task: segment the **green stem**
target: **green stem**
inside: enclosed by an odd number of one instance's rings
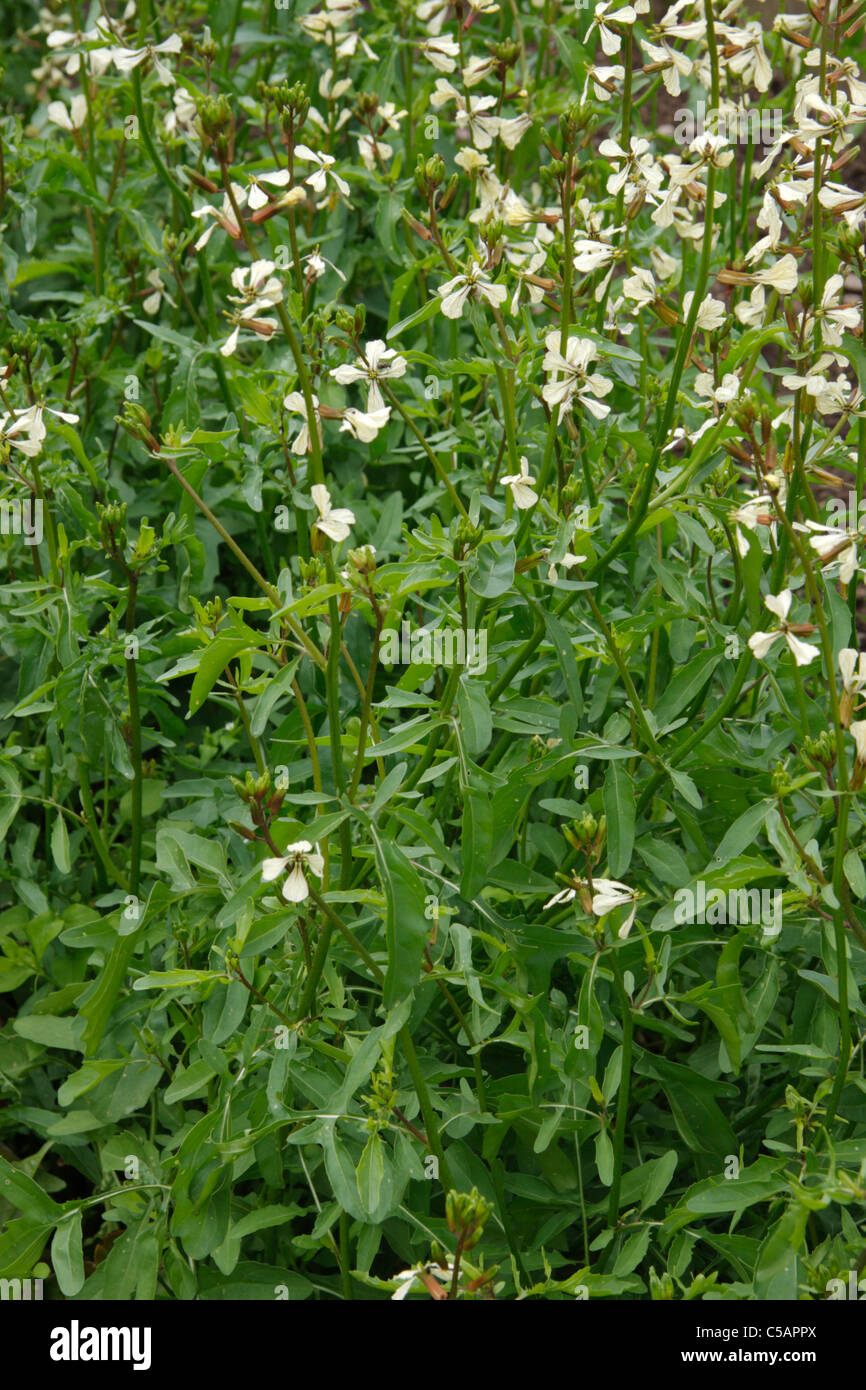
[[[130,754],[133,770],[130,857],[130,893],[138,897],[140,883],[142,831],[142,768],[140,712],[137,673],[137,659],[127,655],[125,661],[129,710]],[[125,630],[128,638],[134,632],[136,619],[136,607],[138,587],[138,574],[132,571],[128,577],[128,591]]]
[[[622,1029],[623,1035],[621,1077],[618,1095],[614,1141],[614,1161],[612,1182],[609,1199],[608,1221],[611,1228],[617,1224],[619,1210],[624,1150],[630,1090],[634,1021],[630,1001],[624,986],[618,961],[614,960],[614,979],[622,1011]]]
[[[83,759],[78,759],[77,763],[80,793],[86,826],[95,849],[108,877],[125,892],[129,891],[129,882],[112,861],[99,825],[89,785],[89,767]]]
[[[408,1027],[404,1025],[399,1032],[398,1036],[409,1070],[419,1103],[430,1148],[438,1161],[440,1180],[445,1191],[453,1190],[454,1185],[442,1144],[437,1120],[432,1105],[428,1089]]]

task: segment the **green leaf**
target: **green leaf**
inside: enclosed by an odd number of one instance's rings
[[[500,541],[482,545],[475,551],[476,565],[469,578],[469,588],[480,597],[488,599],[496,599],[508,592],[513,585],[517,553],[513,539],[503,545]]]
[[[201,706],[214,685],[231,661],[242,653],[257,645],[254,635],[252,641],[249,633],[228,633],[223,636],[217,636],[211,644],[203,651],[190,692],[189,709],[190,715],[194,714]]]
[[[668,1100],[678,1131],[689,1149],[698,1153],[711,1153],[721,1157],[738,1152],[739,1145],[731,1127],[715,1100],[718,1095],[736,1096],[736,1089],[728,1084],[711,1081],[692,1068],[645,1052],[635,1064],[635,1070],[644,1075],[654,1076],[658,1078]]]
[[[722,658],[722,653],[715,650],[702,652],[677,673],[664,690],[657,702],[653,711],[658,727],[662,729],[676,718],[684,708],[694,700],[707,683]]]
[[[74,1297],[82,1287],[85,1277],[82,1244],[82,1217],[80,1211],[72,1214],[61,1221],[56,1230],[51,1245],[51,1264],[61,1291],[67,1298]]]
[[[487,879],[493,855],[494,823],[492,807],[487,793],[479,788],[466,785],[463,789],[463,804],[461,845],[463,860],[461,879],[461,895],[470,901],[475,898]]]
[[[382,1140],[375,1131],[369,1136],[361,1156],[357,1170],[357,1186],[361,1202],[371,1221],[377,1220],[381,1202],[386,1173]]]
[[[0,1235],[0,1278],[10,1279],[27,1277],[40,1258],[52,1228],[52,1224],[34,1225],[30,1219],[22,1217],[8,1221]]]
[[[396,844],[380,837],[372,828],[377,866],[386,902],[386,935],[388,951],[388,964],[383,993],[384,1006],[389,1009],[405,998],[418,985],[424,946],[430,925],[425,915],[427,891],[418,873]]]
[[[761,801],[750,807],[730,825],[707,866],[708,870],[718,868],[743,853],[748,847],[753,846],[759,831],[763,825],[770,807],[770,801]]]
[[[738,1169],[736,1175],[729,1178],[717,1176],[696,1184],[689,1189],[683,1199],[683,1204],[688,1211],[698,1214],[727,1214],[740,1213],[755,1204],[789,1191],[790,1183],[784,1172],[784,1165],[777,1160],[764,1156],[759,1158],[749,1167]]]
[[[610,873],[614,879],[621,879],[630,865],[634,846],[635,824],[635,799],[634,784],[625,766],[621,762],[610,761],[605,776],[603,790],[603,802],[605,815],[607,819],[607,844]]]
[[[70,844],[64,816],[61,812],[55,818],[51,836],[51,846],[52,854],[58,869],[63,875],[71,872],[72,864],[70,854]]]
[[[175,988],[186,988],[200,984],[211,984],[218,981],[225,980],[225,976],[216,972],[201,970],[190,970],[180,968],[161,972],[149,972],[137,978],[133,984],[133,989],[139,991],[154,988],[162,989]]]
[[[612,1142],[605,1128],[601,1128],[596,1136],[595,1143],[595,1155],[599,1181],[606,1187],[610,1187],[613,1180],[613,1166],[614,1154]]]
[[[485,751],[491,740],[493,727],[489,703],[483,684],[463,674],[459,679],[457,693],[457,708],[463,734],[464,745],[470,756],[475,757]]]
[[[388,331],[386,336],[388,341],[398,337],[410,328],[414,328],[429,320],[439,311],[442,301],[440,296],[434,295],[421,308],[401,320]]]
[[[569,699],[578,719],[582,717],[584,704],[582,688],[573,645],[566,628],[549,610],[539,606],[549,638],[557,656]]]
[[[126,979],[129,964],[144,930],[145,913],[136,931],[119,939],[112,948],[101,970],[93,983],[81,997],[78,1007],[79,1014],[87,1021],[82,1036],[85,1056],[93,1056],[100,1043],[118,995]]]
[[[76,1051],[82,1050],[82,1034],[84,1030],[79,1017],[57,1017],[49,1015],[38,1016],[31,1014],[14,1019],[12,1025],[15,1032],[31,1041],[47,1047]]]
[[[0,1154],[0,1196],[21,1212],[31,1221],[52,1225],[62,1218],[62,1208],[29,1176],[15,1167],[4,1157]]]
[[[852,848],[846,853],[843,864],[845,875],[853,893],[859,898],[866,897],[866,871],[858,851]]]
[[[759,1300],[776,1300],[795,1301],[799,1298],[798,1279],[798,1255],[803,1245],[809,1212],[805,1205],[795,1203],[790,1206],[771,1230],[761,1245],[755,1269],[754,1282],[754,1299]]]

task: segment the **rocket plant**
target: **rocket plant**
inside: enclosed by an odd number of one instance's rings
[[[576,4],[571,0],[276,0],[23,0],[5,9],[0,125],[0,784],[0,1277],[50,1276],[52,1295],[90,1299],[817,1299],[863,1264],[866,711],[862,595],[866,474],[862,15],[836,0],[776,13],[745,0]],[[679,908],[710,890],[743,910],[715,921]],[[748,907],[767,888],[783,903],[771,927]]]

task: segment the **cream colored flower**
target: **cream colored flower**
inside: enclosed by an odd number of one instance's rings
[[[702,301],[699,307],[695,324],[695,329],[711,332],[721,327],[727,316],[724,305],[711,295],[707,295]],[[694,296],[691,290],[684,295],[683,302],[683,317],[687,320],[690,312]]]
[[[596,419],[604,419],[611,411],[600,399],[613,389],[613,382],[597,373],[588,372],[588,368],[598,355],[598,350],[593,340],[577,337],[568,337],[564,356],[560,351],[560,334],[555,330],[545,338],[546,353],[542,365],[551,378],[542,389],[542,397],[549,407],[559,406],[559,420],[563,419],[573,400],[578,399]]]
[[[304,902],[310,895],[305,870],[320,878],[324,871],[324,860],[317,847],[305,840],[287,845],[284,856],[265,859],[262,864],[262,882],[271,882],[288,868],[289,872],[282,888],[282,896],[287,902],[298,903]]]
[[[321,531],[334,542],[340,542],[349,536],[351,527],[355,522],[354,512],[345,508],[332,508],[329,489],[321,484],[315,484],[311,489],[311,495],[320,515],[313,524],[315,528]]]
[[[442,299],[441,309],[443,314],[450,319],[461,317],[466,302],[469,297],[479,298],[496,307],[502,306],[507,296],[507,290],[504,285],[494,284],[478,265],[471,265],[465,274],[459,274],[437,289],[437,293]]]
[[[333,156],[317,153],[305,145],[297,145],[294,152],[297,158],[317,166],[312,174],[304,181],[317,192],[321,193],[325,191],[328,178],[332,180],[342,195],[347,197],[350,190],[348,184],[334,171],[333,167],[336,161]]]
[[[292,414],[301,415],[303,423],[299,432],[291,443],[291,451],[295,454],[301,456],[309,453],[311,448],[311,440],[306,403],[304,396],[300,391],[292,391],[283,400],[283,407]],[[314,409],[316,413],[316,422],[320,448],[322,441],[322,431],[320,419],[318,414],[319,402],[318,397],[313,394],[312,399]]]
[[[532,485],[536,482],[535,477],[529,473],[528,459],[524,456],[520,457],[520,473],[513,475],[509,475],[501,477],[501,484],[510,489],[512,498],[516,507],[521,510],[530,509],[538,500],[538,495],[534,490]]]
[[[69,110],[62,101],[54,101],[48,104],[47,111],[48,119],[57,125],[70,132],[74,132],[83,126],[87,118],[87,101],[85,96],[80,93],[72,97]]]
[[[390,407],[382,406],[374,410],[363,411],[350,407],[343,412],[340,430],[349,432],[353,437],[363,442],[371,442],[387,424],[390,418]]]
[[[764,600],[765,605],[779,620],[780,624],[779,628],[771,631],[756,631],[749,639],[748,645],[757,659],[763,660],[778,639],[784,637],[797,665],[802,666],[807,665],[820,656],[820,650],[816,646],[802,641],[796,629],[798,626],[807,631],[813,630],[809,624],[791,626],[786,622],[793,596],[788,588],[775,595],[767,595]]]
[[[837,658],[842,678],[842,698],[840,704],[840,720],[844,727],[848,727],[851,722],[858,698],[866,689],[866,653],[850,648],[840,650]]]
[[[406,359],[387,346],[383,340],[376,339],[366,343],[363,356],[357,358],[355,364],[345,364],[331,370],[331,375],[340,385],[349,385],[359,381],[368,381],[367,413],[374,413],[384,408],[384,401],[378,381],[404,376],[407,366]]]

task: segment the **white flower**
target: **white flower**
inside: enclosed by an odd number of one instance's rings
[[[479,55],[470,58],[467,64],[462,70],[462,78],[464,87],[468,88],[477,85],[487,77],[492,71],[494,64],[492,57]]]
[[[680,78],[690,76],[694,63],[684,54],[669,44],[665,38],[660,44],[654,44],[641,38],[640,44],[650,61],[651,69],[661,73],[665,88],[669,95],[679,96],[681,92]]]
[[[569,551],[567,551],[560,560],[550,562],[548,568],[547,575],[549,582],[554,584],[558,582],[558,570],[559,566],[563,566],[567,573],[572,568],[586,561],[587,557],[583,555],[576,555]]]
[[[363,411],[350,407],[343,412],[340,430],[349,432],[353,437],[363,442],[371,442],[387,424],[390,418],[390,407],[383,406],[373,410]]]
[[[500,117],[485,114],[497,105],[497,98],[491,95],[483,96],[465,95],[457,89],[446,78],[439,78],[429,99],[430,105],[436,109],[453,100],[456,104],[455,122],[459,126],[468,126],[472,142],[479,151],[489,148],[500,129]]]
[[[843,691],[840,706],[840,721],[846,728],[850,725],[858,697],[866,688],[866,654],[851,648],[844,648],[838,654],[838,662],[842,678]]]
[[[153,315],[157,313],[163,298],[174,307],[175,303],[168,294],[160,273],[158,269],[152,269],[147,272],[146,279],[151,288],[142,301],[142,307],[145,313]]]
[[[197,113],[196,105],[185,90],[178,88],[172,93],[173,109],[165,115],[163,123],[166,134],[175,135],[181,130],[192,131]]]
[[[858,567],[857,544],[864,539],[860,531],[848,531],[836,526],[809,520],[805,524],[795,523],[796,529],[811,532],[809,543],[821,559],[823,571],[829,574],[837,569],[840,582],[847,587],[850,583]]]
[[[63,68],[67,76],[73,76],[82,69],[82,51],[86,59],[86,76],[96,78],[102,76],[110,66],[113,59],[114,48],[107,46],[82,48],[83,43],[89,44],[104,40],[106,35],[95,27],[84,32],[53,30],[48,33],[46,42],[49,49],[70,47],[74,49]]]
[[[470,295],[476,298],[481,298],[493,306],[500,307],[507,297],[506,286],[499,284],[494,284],[478,265],[471,265],[465,274],[459,274],[438,288],[437,293],[442,299],[442,312],[446,317],[457,318],[461,316],[467,299]]]
[[[704,163],[711,164],[720,169],[728,167],[734,159],[734,150],[724,148],[729,142],[724,135],[705,131],[690,143],[688,147],[689,152],[699,156]]]
[[[662,171],[654,162],[650,149],[649,141],[641,137],[631,137],[628,152],[616,140],[609,138],[602,141],[599,146],[599,153],[612,162],[621,166],[608,177],[606,186],[609,193],[616,194],[625,189],[625,199],[630,202],[639,188],[645,190],[651,199],[661,186],[663,179]]]
[[[282,888],[282,896],[287,901],[300,904],[309,897],[309,888],[305,874],[305,868],[320,879],[324,871],[324,860],[317,847],[305,840],[301,841],[287,845],[285,856],[265,859],[261,865],[263,882],[272,882],[289,867],[290,871]]]
[[[405,374],[407,365],[405,358],[397,354],[395,350],[388,348],[383,340],[367,341],[363,357],[358,357],[355,364],[345,364],[331,370],[331,374],[340,385],[349,385],[365,379],[368,383],[367,413],[379,412],[384,406],[384,401],[378,384],[380,380],[401,377]]]
[[[248,194],[248,202],[251,209],[257,210],[267,206],[270,201],[266,191],[261,185],[277,188],[284,188],[291,183],[291,175],[288,169],[278,169],[248,175],[251,184]]]
[[[501,484],[509,488],[515,505],[518,509],[523,510],[532,507],[538,500],[538,495],[533,489],[532,485],[537,480],[529,472],[528,459],[524,456],[520,457],[520,473],[501,477]]]
[[[856,754],[856,762],[862,765],[866,763],[866,721],[856,721],[850,725],[850,731],[855,740]]]
[[[866,689],[866,652],[861,652],[852,648],[846,648],[839,651],[837,659],[842,676],[843,690],[855,693],[859,693]]]
[[[765,309],[765,289],[759,284],[752,289],[748,302],[739,304],[734,308],[734,313],[739,322],[748,327],[754,327],[760,325],[763,321]]]
[[[0,441],[16,449],[26,457],[35,457],[40,453],[42,445],[47,433],[42,416],[42,409],[36,405],[27,408],[0,415]]]
[[[87,101],[84,94],[79,93],[72,97],[69,111],[62,101],[52,101],[47,108],[47,114],[49,120],[66,130],[72,132],[81,128],[87,119]]]
[[[559,421],[563,419],[574,399],[578,399],[596,419],[604,419],[610,412],[610,408],[597,399],[608,394],[613,386],[612,382],[599,374],[587,372],[588,366],[598,356],[598,350],[593,340],[576,337],[568,337],[564,357],[560,351],[560,333],[554,330],[545,339],[546,352],[542,366],[553,377],[542,389],[543,399],[550,408],[559,405]]]
[[[358,149],[361,160],[367,170],[372,171],[381,163],[383,166],[389,163],[393,155],[393,149],[392,145],[368,133],[358,136]]]
[[[431,1263],[421,1267],[401,1271],[394,1277],[399,1286],[391,1296],[391,1301],[401,1301],[405,1300],[416,1282],[424,1285],[423,1274],[437,1278],[445,1285],[453,1273],[453,1266],[449,1265],[443,1268],[436,1264]]]
[[[820,414],[832,414],[843,409],[847,401],[850,387],[847,379],[843,374],[833,382],[827,379],[825,373],[835,360],[833,354],[823,354],[815,364],[807,370],[804,375],[794,374],[787,374],[782,377],[782,384],[789,390],[805,389],[806,393],[814,399],[814,408]]]
[[[844,281],[842,275],[836,274],[829,277],[825,285],[820,304],[817,310],[806,315],[803,330],[804,339],[809,339],[816,319],[822,324],[822,340],[825,345],[837,347],[841,345],[843,338],[843,330],[856,330],[861,322],[860,310],[854,305],[843,305],[842,300]]]
[[[227,296],[231,301],[242,305],[241,318],[248,319],[256,317],[262,310],[266,310],[282,301],[283,289],[280,280],[272,274],[275,268],[275,262],[268,260],[257,260],[247,267],[236,267],[231,274],[231,285],[240,293]]]
[[[820,656],[820,651],[816,646],[802,641],[795,630],[788,625],[787,616],[791,606],[793,596],[789,589],[785,589],[776,595],[767,595],[764,600],[765,606],[779,619],[780,627],[772,632],[756,631],[749,639],[748,645],[757,659],[763,660],[771,648],[780,637],[784,637],[798,667],[807,665]],[[812,630],[811,625],[800,625],[808,631]]]
[[[740,528],[744,527],[749,530],[756,530],[761,526],[768,526],[770,535],[775,538],[776,517],[771,494],[761,494],[751,498],[730,514],[730,518],[735,524],[737,545],[740,556],[745,557],[749,552],[749,541]],[[780,505],[784,505],[786,497],[786,489],[784,485],[777,495]]]
[[[619,9],[610,11],[614,0],[604,0],[595,6],[594,17],[584,37],[584,46],[594,28],[598,28],[600,42],[604,53],[609,57],[619,52],[622,42],[620,34],[608,26],[614,23],[625,25],[632,25],[637,17],[636,10],[630,5],[626,5]]]
[[[346,282],[346,276],[334,263],[327,258],[322,256],[318,247],[302,258],[302,264],[306,266],[306,280],[311,284],[325,275],[328,266],[334,271],[342,281]]]
[[[736,373],[728,373],[724,375],[722,382],[718,387],[714,386],[713,376],[709,373],[698,373],[695,380],[695,393],[702,397],[714,400],[717,404],[726,405],[737,397],[740,383]]]
[[[458,43],[452,39],[441,35],[426,40],[420,44],[420,49],[423,55],[433,66],[436,70],[442,73],[448,73],[454,71],[460,55],[460,49]]]
[[[174,85],[174,77],[166,65],[159,60],[158,54],[181,52],[182,42],[180,35],[174,34],[159,44],[147,45],[134,49],[119,47],[111,48],[111,59],[118,71],[126,73],[138,66],[148,57],[152,57],[159,81],[164,85]]]
[[[291,444],[291,451],[298,456],[310,453],[311,447],[311,439],[305,398],[300,391],[292,391],[283,400],[283,407],[292,414],[298,414],[302,416],[303,422],[301,429]],[[320,448],[322,441],[322,430],[318,412],[319,405],[318,396],[312,395],[313,407],[316,412],[316,422]]]
[[[325,0],[324,8],[307,14],[298,18],[297,22],[310,36],[331,38],[336,32],[350,22],[359,6],[359,0]]]
[[[614,880],[595,878],[593,882],[592,910],[594,915],[602,917],[608,913],[631,902],[632,906],[631,911],[617,933],[618,939],[625,939],[629,933],[637,911],[637,893],[626,885]]]
[[[335,79],[333,69],[328,67],[318,82],[318,92],[326,101],[333,102],[337,101],[351,89],[352,83],[350,78]]]
[[[651,270],[641,267],[635,267],[634,274],[624,279],[621,287],[624,296],[640,308],[652,303],[657,296],[657,289],[654,277]]]
[[[585,880],[575,880],[576,886],[566,888],[553,895],[544,905],[544,909],[563,903],[571,902],[579,894],[583,907],[589,905],[592,914],[600,918],[620,907],[632,904],[630,913],[617,932],[619,939],[624,939],[628,936],[636,914],[639,893],[619,881],[602,878],[594,878],[591,885]]]
[[[721,327],[726,318],[725,306],[711,295],[707,295],[702,301],[699,307],[695,324],[696,329],[711,332]],[[693,299],[693,292],[689,291],[683,297],[683,311],[684,319],[688,319]]]
[[[532,125],[532,118],[525,114],[510,118],[498,117],[498,135],[503,144],[510,150],[514,150],[528,130]]]
[[[214,218],[214,225],[208,226],[195,243],[195,250],[198,251],[208,243],[218,224],[235,240],[240,240],[242,233],[236,223],[234,209],[227,193],[223,197],[221,209],[216,209],[207,204],[192,210],[191,217],[199,219]],[[242,209],[247,202],[247,189],[240,185],[232,183],[231,187],[238,209]]]
[[[317,169],[304,181],[318,193],[324,192],[329,178],[334,182],[339,192],[345,196],[349,194],[349,185],[332,169],[335,162],[334,157],[327,154],[318,154],[305,145],[297,145],[295,149],[295,156],[303,161],[315,164]]]
[[[615,92],[615,83],[623,81],[625,74],[625,69],[620,64],[609,67],[602,67],[590,66],[587,71],[587,75],[582,96],[582,103],[585,103],[590,82],[591,80],[596,100],[607,102]]]
[[[616,256],[616,248],[606,242],[602,242],[594,239],[581,238],[574,241],[573,246],[574,251],[573,264],[576,269],[582,273],[590,273],[612,262]]]
[[[668,442],[663,448],[664,453],[671,452],[682,444],[692,446],[700,439],[703,434],[715,426],[718,422],[714,416],[709,416],[701,426],[696,429],[679,426],[674,429]]]
[[[798,282],[797,262],[794,256],[790,254],[786,254],[772,266],[765,270],[752,273],[753,282],[773,288],[780,294],[784,295],[792,293],[797,288]]]
[[[344,508],[332,509],[329,490],[323,484],[315,484],[311,489],[311,495],[319,512],[319,516],[313,525],[336,543],[348,538],[351,525],[355,524],[355,516],[351,510]]]
[[[486,154],[480,153],[470,146],[460,149],[454,157],[454,163],[470,175],[489,166],[489,160]]]
[[[819,202],[823,208],[832,210],[839,209],[842,213],[843,219],[848,226],[856,229],[863,221],[866,214],[866,194],[842,184],[829,181],[823,185],[819,194]]]

